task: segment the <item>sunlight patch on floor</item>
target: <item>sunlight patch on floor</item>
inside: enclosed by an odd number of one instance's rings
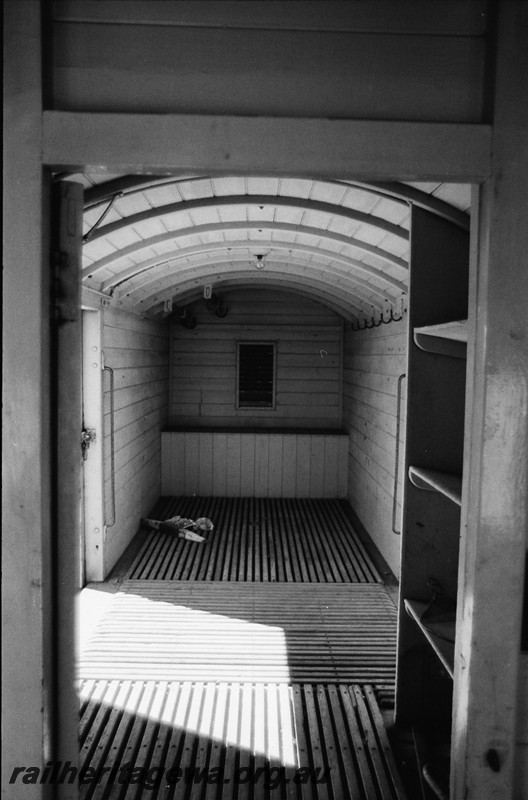
[[[124,712],[124,723],[142,718],[150,723],[159,723],[162,731],[183,733],[240,750],[279,766],[294,767],[299,765],[292,693],[291,688],[285,684],[222,683],[114,680],[108,681],[83,681],[79,691],[81,703],[90,702],[99,707]]]
[[[120,593],[114,596],[110,614],[105,615],[96,627],[80,655],[79,678],[164,680],[289,682],[290,678],[286,634],[280,626],[263,624],[236,617],[236,605],[229,614],[218,614],[174,603],[150,599],[130,593]]]
[[[286,636],[282,627],[257,623],[237,617],[235,606],[232,615],[219,614],[127,593],[97,597],[97,591],[84,595],[83,643],[78,666],[81,702],[88,701],[177,730],[235,747],[283,766],[296,766],[298,762]],[[112,614],[104,614],[111,602]]]

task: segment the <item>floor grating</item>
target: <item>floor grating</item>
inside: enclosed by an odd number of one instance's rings
[[[386,734],[373,686],[338,685],[239,683],[86,680],[81,684],[81,764],[93,779],[81,786],[81,800],[131,800],[143,797],[230,800],[281,800],[285,798],[331,800],[405,800],[406,796]]]
[[[132,579],[165,580],[191,580],[320,583],[380,582],[381,578],[347,516],[342,502],[338,500],[251,498],[163,498],[153,512],[159,520],[177,515],[194,519],[205,516],[213,521],[215,528],[204,543],[188,542],[169,533],[154,531],[149,533],[127,576]]]
[[[354,531],[341,501],[162,497],[151,516],[211,517],[216,527],[205,543],[190,542],[162,532],[145,532],[124,557],[115,593],[78,659],[80,705],[80,765],[86,778],[79,786],[81,800],[235,800],[407,800],[382,719],[394,703],[396,627],[396,608],[365,547]]]
[[[86,647],[79,663],[80,677],[87,678],[172,680],[298,682],[342,682],[379,684],[387,694],[393,690],[395,677],[396,609],[385,588],[379,584],[268,584],[260,583],[125,581],[115,595]]]

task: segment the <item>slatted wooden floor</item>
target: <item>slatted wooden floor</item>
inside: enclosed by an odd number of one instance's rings
[[[372,686],[246,683],[125,681],[86,680],[81,684],[81,764],[93,778],[79,787],[81,800],[137,800],[141,798],[183,798],[194,800],[282,800],[289,798],[312,800],[405,800],[406,796],[387,737]],[[134,773],[125,771],[128,764],[134,767]]]
[[[207,543],[189,542],[166,533],[154,531],[148,535],[127,576],[132,579],[165,580],[258,581],[273,582],[318,583],[380,582],[381,578],[347,516],[343,502],[338,500],[251,498],[192,498],[163,498],[151,514],[155,519],[165,519],[177,515],[194,519],[205,516],[214,521],[215,529],[207,537]]]
[[[195,800],[284,800],[288,798],[322,800],[406,800],[379,710],[394,703],[396,610],[388,592],[338,500],[162,499],[152,514],[154,518],[209,516],[216,525],[206,545],[188,542],[160,532],[148,533],[135,556],[125,558],[125,577],[81,656],[78,675],[81,701],[81,765],[98,778],[80,786],[83,800],[158,798]],[[122,772],[128,763],[136,772]]]
[[[395,689],[396,608],[382,584],[274,584],[234,582],[125,581],[98,625],[80,660],[80,678],[88,679],[195,681],[264,682],[362,683],[375,684],[387,696]]]

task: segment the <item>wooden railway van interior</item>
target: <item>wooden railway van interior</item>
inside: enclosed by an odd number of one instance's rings
[[[112,759],[146,768],[169,762],[218,768],[253,767],[327,767],[331,781],[278,787],[278,796],[368,800],[525,800],[528,796],[528,511],[527,350],[528,246],[528,4],[520,0],[397,0],[299,3],[72,0],[5,0],[4,412],[4,731],[2,783],[6,798],[76,800],[141,797],[135,787],[35,783],[30,770],[57,762],[98,770]],[[144,519],[210,517],[215,527],[201,543],[149,528]],[[205,786],[203,797],[271,798],[270,787],[226,785]],[[152,797],[194,797],[190,788],[159,785]]]

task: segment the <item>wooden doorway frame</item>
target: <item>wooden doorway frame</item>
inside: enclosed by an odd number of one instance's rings
[[[522,591],[528,522],[528,435],[523,414],[512,414],[512,387],[526,412],[526,389],[522,381],[528,357],[526,326],[527,273],[521,261],[527,251],[528,174],[525,41],[516,30],[525,5],[517,0],[501,4],[496,79],[495,124],[491,125],[406,122],[95,113],[42,111],[39,2],[9,3],[6,97],[12,104],[7,154],[9,187],[13,187],[4,229],[10,272],[4,296],[7,304],[5,354],[14,385],[9,388],[8,466],[5,491],[12,508],[6,519],[5,566],[11,570],[10,585],[28,588],[12,621],[8,619],[9,677],[16,687],[29,686],[26,708],[8,717],[11,743],[5,754],[31,765],[55,753],[50,737],[49,656],[46,645],[50,593],[47,542],[65,531],[52,529],[48,500],[53,490],[47,477],[50,438],[48,353],[49,311],[45,302],[49,261],[44,242],[48,222],[43,191],[51,171],[168,172],[245,173],[331,176],[361,180],[437,180],[480,183],[474,208],[472,268],[475,307],[472,367],[473,406],[467,428],[466,468],[470,477],[464,502],[467,530],[461,575],[467,598],[462,617],[464,650],[457,657],[455,688],[460,711],[456,719],[456,765],[453,798],[509,798],[514,786],[520,652],[518,638],[522,615]],[[65,694],[57,719],[74,722],[77,712]],[[72,644],[65,629],[58,650],[65,662],[71,661]],[[486,768],[486,754],[492,749],[498,754],[500,771]],[[72,587],[67,581],[58,594],[60,603],[72,603]],[[31,496],[19,500],[24,474],[31,485]],[[497,486],[507,489],[502,503],[493,504]],[[24,654],[35,645],[35,661],[24,663]],[[21,526],[31,531],[26,541],[15,535]],[[31,708],[42,714],[40,727],[31,716]],[[73,797],[71,787],[63,787],[63,797]],[[31,226],[21,225],[30,208]],[[19,622],[28,617],[28,624],[22,635]],[[65,563],[60,567],[66,573],[77,565]],[[16,308],[26,310],[17,321]]]

